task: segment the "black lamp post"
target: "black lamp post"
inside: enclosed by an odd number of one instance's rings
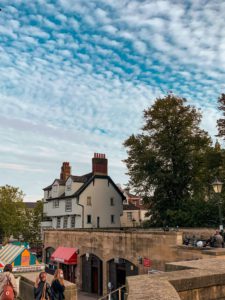
[[[223,183],[216,178],[212,184],[214,191],[216,194],[220,194],[222,190]],[[218,200],[219,216],[220,224],[219,229],[223,231],[223,223],[222,212],[221,207],[222,201],[220,196]]]

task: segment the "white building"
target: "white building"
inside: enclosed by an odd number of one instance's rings
[[[144,206],[143,201],[141,197],[137,195],[132,195],[134,194],[130,193],[129,189],[124,189],[123,191],[120,187],[120,189],[123,193],[126,199],[123,202],[123,214],[121,217],[121,226],[124,227],[130,227],[141,226],[144,221],[146,221],[150,220],[150,216],[149,218],[148,213],[149,212],[145,205]]]
[[[92,172],[81,176],[75,176],[71,175],[71,168],[68,162],[64,162],[61,169],[60,179],[55,179],[52,184],[44,189],[44,216],[46,220],[42,222],[42,227],[61,228],[99,228],[120,227],[120,217],[123,212],[123,201],[125,198],[122,192],[108,175],[108,162],[104,154],[98,154],[96,152],[92,161]]]

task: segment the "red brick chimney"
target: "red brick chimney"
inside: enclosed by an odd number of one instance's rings
[[[94,157],[92,159],[92,170],[93,174],[102,175],[108,175],[108,161],[105,156],[105,154],[95,153],[94,152]]]
[[[69,162],[63,162],[63,163],[61,168],[60,179],[64,181],[71,175],[71,168],[69,164]]]

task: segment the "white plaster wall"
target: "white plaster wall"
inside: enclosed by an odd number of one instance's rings
[[[151,219],[150,218],[150,216],[146,217],[145,214],[149,211],[147,210],[142,210],[140,211],[141,213],[141,220],[143,221]]]
[[[83,184],[83,183],[76,182],[72,182],[71,185],[71,190],[69,190],[65,189],[65,195],[68,196],[69,196],[75,193]],[[72,181],[72,179],[70,178],[67,180],[68,185],[69,183],[68,181]]]
[[[80,204],[84,205],[84,228],[90,228],[92,227],[97,228],[97,217],[100,217],[100,227],[120,227],[120,216],[123,210],[122,203],[122,197],[110,183],[108,184],[108,179],[95,179],[93,186],[93,182],[86,188],[80,196],[79,201]],[[92,215],[92,224],[87,224],[87,216],[88,214]],[[91,197],[92,206],[87,206],[87,197]],[[114,198],[114,206],[110,206],[110,198]],[[111,215],[114,215],[115,222],[113,225],[111,222]]]
[[[51,217],[57,216],[72,215],[77,214],[81,215],[82,211],[82,209],[77,203],[77,202],[76,198],[72,198],[72,211],[68,212],[69,211],[65,211],[65,207],[66,199],[59,199],[59,207],[57,208],[53,208],[53,201],[55,200],[48,201],[47,204],[44,204],[44,211],[46,214],[46,216]]]

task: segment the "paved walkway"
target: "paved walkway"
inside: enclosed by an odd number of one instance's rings
[[[83,292],[78,292],[78,300],[90,300],[97,299],[100,298],[96,295],[90,294]]]

